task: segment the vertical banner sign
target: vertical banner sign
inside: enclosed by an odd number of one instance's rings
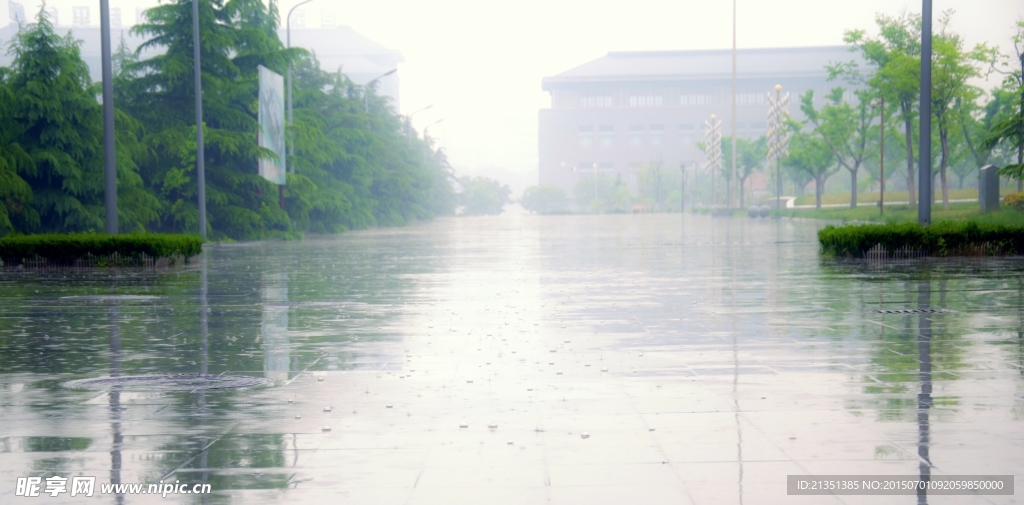
[[[274,152],[278,156],[276,160],[259,158],[259,175],[278,185],[285,185],[285,157],[286,153],[284,111],[284,85],[282,76],[261,65],[258,67],[259,77],[259,96],[258,119],[259,124],[258,145]]]

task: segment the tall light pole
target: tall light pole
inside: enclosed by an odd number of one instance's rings
[[[397,72],[397,68],[391,70],[372,79],[364,86],[364,112],[369,113],[368,102],[368,97],[370,89],[372,84],[382,78],[388,76]]]
[[[109,8],[109,0],[100,0],[102,69],[103,121],[104,135],[103,139],[104,155],[105,189],[105,233],[118,234],[117,201],[116,161],[114,130],[114,110],[112,84],[112,71]]]
[[[199,232],[201,237],[205,239],[207,234],[206,217],[205,184],[205,171],[203,129],[201,82],[200,42],[199,21],[199,0],[193,0],[193,35],[194,57],[194,82],[197,150],[196,159],[198,191]]]
[[[929,225],[931,220],[931,207],[934,196],[932,192],[931,153],[931,68],[932,46],[932,0],[922,0],[922,30],[920,80],[919,123],[919,186],[918,219],[920,225]]]
[[[737,176],[737,130],[736,126],[737,122],[737,99],[736,95],[737,65],[736,36],[736,0],[733,0],[732,39],[732,95],[731,126],[732,135],[731,146],[731,170],[727,193],[728,199],[727,206],[731,208],[732,202],[732,178]]]
[[[293,123],[292,79],[292,66],[289,60],[287,72],[287,90],[288,126],[290,127]],[[304,0],[294,6],[290,9],[286,18],[286,47],[290,50],[290,18],[295,9],[313,0]],[[289,131],[289,155],[294,155],[294,149],[291,131]],[[292,165],[290,172],[294,173],[294,165]]]
[[[680,213],[683,214],[685,210],[685,169],[686,167],[685,162],[681,162],[679,167],[681,172],[680,201],[681,209]]]

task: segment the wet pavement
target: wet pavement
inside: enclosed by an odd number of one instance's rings
[[[443,219],[406,228],[355,232],[301,241],[209,246],[199,265],[172,270],[106,270],[4,271],[0,274],[0,502],[134,503],[175,502],[454,504],[957,503],[1021,503],[1016,496],[786,496],[786,475],[1024,475],[1024,262],[1014,259],[920,260],[869,264],[818,259],[815,221],[724,219],[688,215],[512,216]],[[212,495],[100,493],[104,483],[158,483],[209,483]],[[96,496],[45,495],[47,477],[96,477]],[[17,479],[41,476],[44,497],[15,497]],[[270,384],[235,389],[231,380],[263,379]],[[132,377],[118,382],[82,383],[108,377]]]

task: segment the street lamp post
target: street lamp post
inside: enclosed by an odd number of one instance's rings
[[[105,230],[107,234],[118,234],[117,207],[116,159],[114,132],[114,110],[112,84],[112,71],[109,8],[109,0],[100,0],[102,68],[103,123],[104,133],[103,141],[104,153],[105,193]]]
[[[372,79],[364,86],[364,112],[369,113],[368,102],[368,96],[370,89],[371,85],[378,80],[389,75],[393,74],[397,72],[397,68],[391,70]]]
[[[424,140],[428,139],[427,138],[427,131],[431,126],[435,125],[444,121],[443,117],[442,119],[438,119],[438,120],[431,123],[424,127]]]
[[[194,83],[197,151],[196,158],[198,193],[199,232],[201,237],[205,239],[207,235],[205,189],[205,170],[203,130],[200,46],[199,17],[199,0],[193,0],[193,27]]]
[[[934,197],[932,190],[931,155],[931,70],[932,44],[932,0],[922,0],[921,64],[920,68],[919,137],[919,184],[918,219],[920,225],[929,225],[931,220],[931,207]]]
[[[407,133],[409,136],[409,141],[411,147],[413,139],[413,134],[414,130],[412,126],[412,119],[414,115],[420,112],[424,111],[433,107],[433,104],[430,104],[411,113],[406,116],[408,122],[407,127],[408,128]]]
[[[685,210],[685,168],[686,166],[684,161],[679,167],[681,173],[680,200],[680,204],[681,208],[680,213],[683,214]]]
[[[287,78],[288,122],[289,128],[293,123],[293,110],[292,87],[292,67],[290,59],[287,71]],[[286,17],[286,44],[288,49],[290,49],[290,19],[292,14],[296,8],[313,0],[304,0],[291,8]],[[294,147],[293,143],[292,132],[289,130],[289,155],[294,155]],[[294,173],[294,165],[292,165],[290,172]]]

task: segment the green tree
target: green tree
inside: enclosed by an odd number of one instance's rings
[[[868,89],[856,91],[857,103],[853,105],[843,99],[846,91],[843,87],[837,87],[830,92],[820,111],[813,106],[813,90],[808,90],[801,98],[801,109],[814,127],[814,132],[821,138],[832,153],[834,161],[849,172],[851,179],[851,208],[857,207],[858,172],[862,164],[870,153],[872,142],[875,138],[871,124],[875,114]]]
[[[510,188],[493,179],[482,177],[466,177],[458,179],[463,190],[459,195],[459,202],[465,206],[464,213],[468,215],[499,215],[503,210],[504,203],[508,203],[511,192]]]
[[[956,105],[965,101],[975,101],[980,94],[980,90],[967,84],[969,79],[982,76],[979,67],[988,67],[995,63],[997,51],[983,44],[979,44],[969,51],[964,51],[962,38],[948,29],[952,11],[944,11],[940,17],[938,25],[939,31],[933,38],[932,79],[931,109],[938,132],[940,147],[940,159],[939,168],[944,210],[949,208],[947,169],[950,162],[950,134],[964,118],[956,109]]]
[[[824,192],[825,181],[839,169],[835,162],[834,155],[829,147],[820,135],[804,132],[797,132],[792,137],[789,144],[788,154],[782,161],[783,165],[795,171],[802,172],[815,181],[816,208],[821,208],[821,197]]]
[[[520,200],[522,207],[529,211],[541,214],[547,214],[559,212],[566,210],[568,205],[566,192],[560,187],[548,184],[543,184],[527,187]]]
[[[19,31],[11,48],[14,58],[9,84],[14,96],[13,107],[8,110],[13,120],[20,124],[17,142],[28,155],[32,162],[21,175],[32,188],[32,203],[39,215],[41,228],[59,231],[83,231],[103,229],[101,140],[101,111],[94,97],[87,66],[80,58],[78,44],[69,36],[63,38],[57,35],[45,11],[41,9],[34,24],[25,26]]]
[[[982,144],[989,149],[1003,142],[1007,143],[1016,153],[1016,163],[1006,165],[1000,170],[1000,174],[1018,179],[1018,190],[1020,190],[1024,181],[1024,21],[1018,21],[1016,25],[1017,30],[1013,38],[1014,47],[1019,65],[1019,70],[1008,71],[1002,87],[1002,94],[1014,97],[1001,103],[1008,104],[1005,109],[1010,112],[992,126],[986,139]],[[1004,61],[1003,66],[1009,68],[1008,64]]]
[[[763,162],[767,154],[767,140],[765,136],[761,136],[755,139],[736,138],[737,152],[737,178],[739,185],[739,203],[741,207],[745,207],[745,182],[755,171],[762,167]],[[728,160],[731,167],[732,151],[732,138],[723,138],[722,144],[723,154],[723,159]]]
[[[867,84],[878,91],[874,95],[883,94],[888,102],[898,104],[899,115],[903,123],[905,150],[907,164],[906,173],[910,207],[916,206],[915,172],[913,140],[915,131],[917,103],[919,95],[921,19],[919,14],[907,12],[894,17],[878,14],[875,19],[878,30],[878,37],[869,37],[865,30],[849,30],[844,33],[844,41],[854,46],[873,69],[868,75]],[[834,71],[844,73],[852,80],[857,80],[861,74],[856,62],[848,62],[834,67]]]

